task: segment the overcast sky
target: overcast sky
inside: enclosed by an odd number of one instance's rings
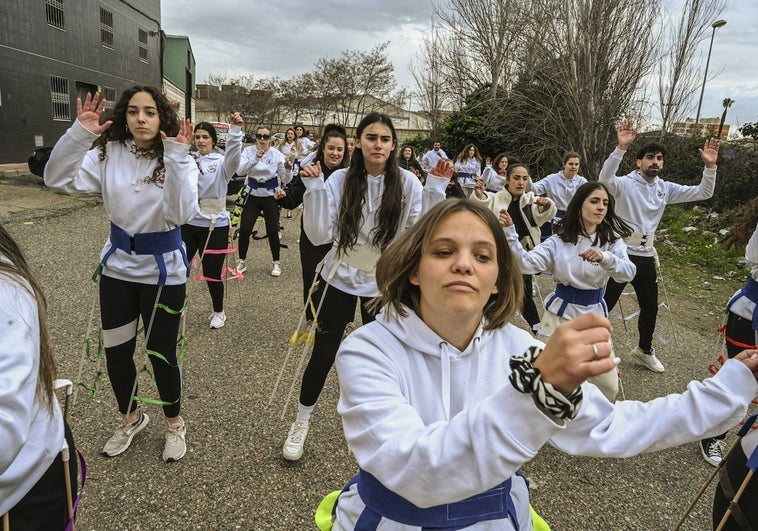
[[[395,69],[395,77],[399,84],[415,89],[409,66],[431,24],[432,0],[386,0],[370,2],[351,0],[279,0],[275,2],[262,1],[216,0],[205,2],[182,0],[162,0],[162,29],[168,34],[189,36],[196,62],[197,82],[202,84],[209,74],[225,74],[230,78],[253,74],[256,78],[277,76],[287,78],[312,70],[316,61],[323,57],[339,57],[344,49],[368,51],[381,42],[389,41],[388,56]],[[755,0],[730,0],[721,16],[728,24],[716,30],[702,110],[701,117],[721,117],[723,98],[730,97],[735,101],[726,120],[735,128],[744,123],[758,121],[758,5]],[[683,4],[683,0],[664,0],[673,10]],[[707,52],[708,38],[703,44],[703,57]]]

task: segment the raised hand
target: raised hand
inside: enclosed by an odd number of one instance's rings
[[[322,173],[320,162],[316,162],[315,164],[302,168],[299,174],[301,178],[314,178],[319,177]]]
[[[720,142],[716,139],[709,139],[706,140],[702,149],[699,149],[700,156],[704,163],[706,168],[715,168],[718,156]]]
[[[475,182],[474,192],[477,198],[481,199],[482,197],[483,199],[485,189],[484,182],[481,178],[477,178]]]
[[[100,93],[95,93],[93,97],[89,92],[83,105],[80,98],[77,98],[77,120],[88,130],[98,135],[103,133],[112,123],[111,119],[100,125],[100,120],[106,103],[105,99],[100,100]]]
[[[233,125],[241,127],[244,125],[244,120],[239,112],[235,112],[231,114],[230,119],[230,124]]]
[[[544,382],[549,383],[564,394],[572,392],[584,382],[587,378],[601,374],[613,369],[619,358],[615,358],[610,340],[611,325],[607,319],[594,312],[590,312],[562,324],[555,330],[542,353],[538,357],[534,364],[540,371]]]
[[[505,228],[515,225],[511,217],[506,209],[501,209],[499,213],[498,220],[501,225]]]
[[[179,131],[177,135],[172,140],[178,143],[181,143],[189,145],[193,142],[194,138],[193,124],[190,119],[183,119],[179,121]],[[165,140],[168,138],[165,132],[161,131],[161,138]]]
[[[547,210],[551,206],[552,202],[549,198],[543,196],[539,196],[535,198],[535,203],[538,207],[540,212],[543,212]]]
[[[435,166],[430,172],[430,174],[440,177],[444,177],[450,179],[453,175],[455,170],[453,162],[449,160],[445,159],[440,159]]]
[[[632,126],[631,122],[627,120],[623,120],[617,127],[617,141],[619,149],[625,150],[632,144],[636,137],[637,133],[635,129]]]

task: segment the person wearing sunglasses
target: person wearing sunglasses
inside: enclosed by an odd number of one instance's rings
[[[237,272],[245,272],[247,267],[245,262],[250,240],[255,222],[262,213],[265,221],[266,232],[271,252],[273,264],[271,275],[276,277],[281,276],[279,226],[279,210],[274,198],[275,191],[291,180],[292,176],[285,168],[285,157],[278,149],[271,149],[271,131],[264,126],[257,128],[255,145],[247,147],[242,154],[238,174],[247,176],[244,188],[242,192],[244,206],[242,212],[240,221]]]

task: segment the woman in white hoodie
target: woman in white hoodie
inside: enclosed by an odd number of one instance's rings
[[[397,135],[390,117],[380,113],[368,113],[356,128],[357,143],[350,166],[333,172],[326,180],[319,164],[304,167],[299,175],[306,189],[303,196],[303,229],[312,245],[334,244],[326,255],[320,273],[320,283],[312,299],[320,309],[314,322],[317,326],[313,350],[302,377],[297,415],[289,430],[282,452],[285,459],[294,461],[302,457],[311,417],[332,365],[340,343],[359,306],[363,325],[373,320],[375,314],[365,306],[377,293],[375,281],[375,265],[383,249],[395,238],[415,222],[431,205],[444,199],[444,191],[453,172],[452,165],[446,166],[446,176],[441,177],[437,169],[429,174],[423,187],[414,173],[400,169],[397,163]]]
[[[239,113],[233,113],[230,118],[230,127],[225,146],[225,155],[214,151],[217,140],[217,133],[213,125],[207,122],[200,122],[195,127],[195,143],[197,150],[196,160],[199,172],[198,183],[199,213],[180,229],[189,261],[198,253],[202,262],[203,276],[206,281],[212,302],[213,312],[209,315],[210,329],[217,329],[224,326],[226,319],[224,308],[224,284],[222,276],[226,252],[229,242],[229,214],[226,208],[226,197],[228,185],[240,162],[243,134],[241,127],[245,124]]]
[[[529,274],[550,273],[556,284],[556,289],[545,298],[545,308],[538,332],[540,339],[547,340],[560,323],[588,312],[593,311],[608,318],[608,312],[603,299],[604,289],[609,277],[624,283],[634,278],[636,266],[629,260],[623,238],[631,234],[632,229],[615,214],[613,197],[602,183],[594,182],[581,185],[568,205],[564,216],[556,226],[556,233],[530,251],[525,250],[521,244],[512,219],[507,211],[501,211],[499,218],[506,229],[506,236],[523,272]],[[619,389],[617,370],[614,368],[608,373],[590,379],[610,401],[614,401]]]
[[[483,202],[491,211],[497,215],[504,209],[509,213],[514,224],[520,241],[525,249],[530,250],[540,242],[540,227],[554,217],[557,210],[554,202],[550,198],[536,196],[533,192],[527,190],[530,178],[528,166],[521,163],[514,163],[507,166],[505,186],[497,193],[487,193],[482,179],[477,180],[472,199]],[[531,274],[524,274],[522,278],[524,285],[524,293],[521,314],[535,334],[541,319],[532,294],[533,280]]]
[[[76,455],[71,434],[64,422],[52,388],[55,375],[55,363],[47,327],[47,313],[45,296],[31,273],[27,262],[18,246],[4,228],[0,224],[0,376],[0,483],[0,516],[7,514],[10,530],[23,529],[63,530],[69,520],[64,471],[64,466],[69,466],[72,480],[71,492],[76,492],[76,458],[71,458],[67,464],[63,462],[60,454],[65,435],[72,456]]]
[[[608,371],[619,362],[612,355],[609,320],[591,312],[559,326],[546,346],[508,322],[519,305],[522,289],[519,269],[496,217],[486,208],[469,200],[448,200],[434,207],[384,251],[377,265],[377,284],[383,311],[374,322],[357,329],[342,343],[336,360],[341,392],[338,407],[348,445],[361,470],[338,498],[333,531],[358,529],[409,530],[444,528],[483,530],[531,530],[528,485],[518,470],[547,443],[576,455],[625,457],[682,444],[738,423],[758,389],[758,351],[746,351],[727,363],[715,377],[691,383],[683,394],[674,394],[648,402],[624,401],[612,404],[585,379]]]
[[[56,144],[45,167],[45,185],[73,194],[101,194],[110,225],[110,235],[102,250],[99,269],[100,312],[108,375],[121,417],[121,425],[103,447],[103,454],[111,458],[123,454],[130,446],[135,436],[146,428],[150,417],[139,408],[138,375],[134,357],[140,318],[146,335],[145,350],[159,355],[149,355],[165,421],[164,462],[180,460],[186,453],[186,428],[181,414],[181,373],[176,353],[178,330],[186,296],[186,282],[189,264],[181,237],[181,227],[198,213],[198,168],[188,151],[194,132],[190,120],[178,120],[174,109],[159,89],[149,86],[135,86],[123,92],[109,119],[101,120],[106,101],[88,94],[84,102],[77,100],[77,119]]]

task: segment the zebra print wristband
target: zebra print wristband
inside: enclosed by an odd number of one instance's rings
[[[542,351],[539,347],[532,346],[520,357],[511,357],[510,362],[511,373],[509,379],[514,388],[519,392],[532,395],[539,406],[552,415],[563,420],[573,419],[579,411],[583,396],[581,386],[566,395],[556,389],[550,384],[543,381],[539,370],[532,365]]]

